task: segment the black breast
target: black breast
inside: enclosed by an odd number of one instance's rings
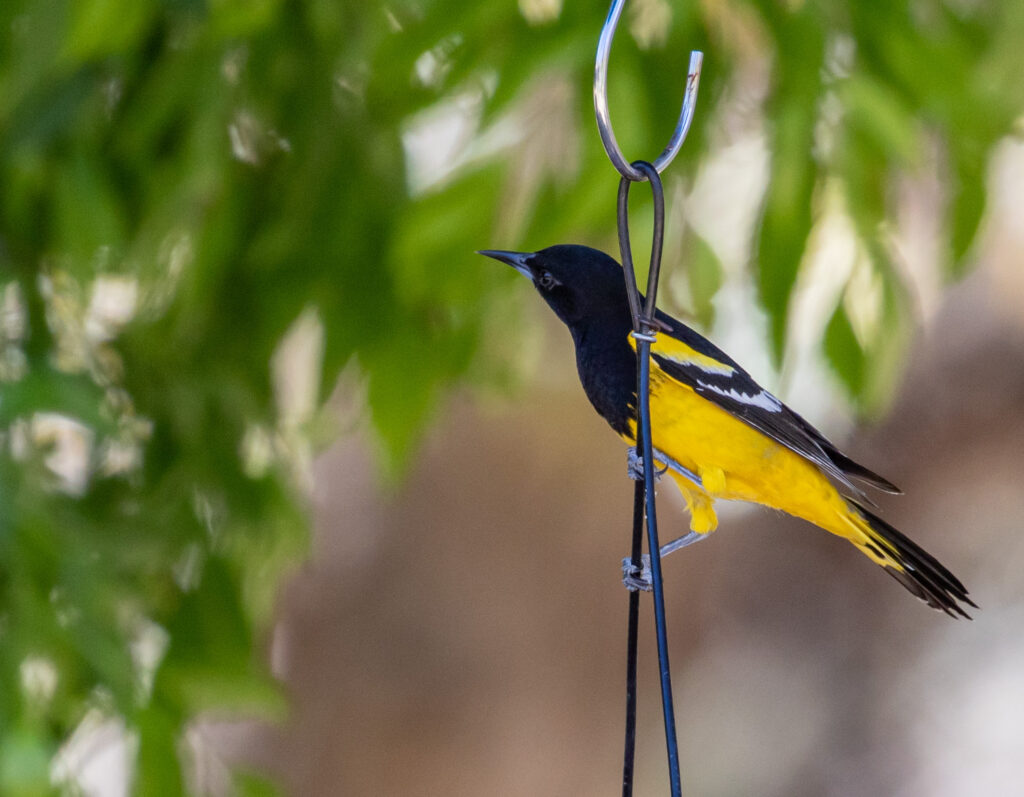
[[[628,329],[612,329],[603,325],[598,329],[573,330],[578,372],[584,390],[588,398],[597,411],[617,433],[628,436],[630,432],[629,422],[635,418],[636,384],[636,357],[627,340]]]

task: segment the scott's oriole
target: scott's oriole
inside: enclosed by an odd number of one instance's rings
[[[687,326],[658,310],[659,333],[651,347],[650,399],[654,455],[661,467],[667,467],[686,500],[694,533],[708,533],[716,528],[715,498],[760,503],[803,519],[849,541],[920,599],[952,616],[968,616],[958,601],[974,606],[961,582],[933,557],[865,507],[870,501],[855,481],[889,493],[901,492],[891,483],[843,454],[808,422],[759,385],[733,359]],[[528,278],[559,318],[568,326],[575,345],[578,373],[587,396],[599,414],[629,443],[636,443],[636,353],[622,267],[601,251],[578,245],[558,245],[532,253],[489,250],[479,252],[508,264]],[[699,485],[686,474],[697,474]]]

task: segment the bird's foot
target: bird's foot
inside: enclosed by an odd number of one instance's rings
[[[639,568],[634,567],[631,557],[627,557],[622,560],[623,583],[630,592],[641,591],[651,591],[653,587],[652,576],[650,566],[650,558],[648,554],[643,554],[641,560],[643,565]]]
[[[639,568],[635,567],[630,556],[622,560],[623,583],[629,591],[652,591],[653,585],[649,553],[641,556],[641,564]],[[659,551],[662,558],[675,551],[681,549],[709,536],[709,533],[692,531],[687,534],[660,547]]]
[[[628,448],[627,470],[628,476],[635,481],[642,481],[644,478],[644,465],[643,458],[639,453],[636,446],[632,446]],[[668,470],[667,466],[659,469],[655,468],[655,480],[658,480]]]

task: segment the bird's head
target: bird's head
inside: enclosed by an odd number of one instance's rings
[[[605,321],[609,315],[629,317],[622,268],[615,260],[601,251],[579,245],[556,245],[531,253],[524,253],[500,250],[481,250],[479,253],[508,264],[532,281],[537,290],[562,321],[572,328],[586,320]]]

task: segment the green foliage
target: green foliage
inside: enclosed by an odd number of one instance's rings
[[[308,0],[215,1],[7,0],[0,6],[0,695],[0,793],[20,797],[53,792],[49,762],[88,712],[121,720],[138,742],[134,788],[139,795],[182,794],[189,762],[180,760],[182,729],[212,708],[279,716],[283,703],[258,654],[277,582],[303,551],[307,527],[302,485],[318,406],[347,363],[358,363],[384,465],[397,474],[448,386],[470,374],[489,311],[505,300],[513,276],[476,260],[473,249],[611,240],[616,182],[594,134],[590,98],[593,50],[604,7],[566,2],[556,16],[527,20],[516,5],[423,0],[385,4]],[[690,48],[708,52],[695,126],[674,173],[691,176],[715,137],[716,104],[727,98],[744,54],[734,41],[759,41],[773,69],[764,111],[771,149],[770,179],[753,248],[775,354],[784,351],[788,307],[824,183],[836,180],[865,252],[886,286],[883,322],[860,339],[840,306],[825,335],[825,353],[855,396],[874,391],[899,358],[884,336],[906,312],[882,229],[895,176],[918,167],[926,144],[939,152],[950,193],[947,274],[960,275],[984,209],[986,156],[1022,108],[1024,14],[1020,3],[784,3],[764,0],[737,5],[733,18],[718,4],[678,3],[642,49],[620,32],[611,64],[610,95],[619,138],[629,157],[654,156],[674,126]],[[419,130],[429,111],[455,99],[463,104],[471,141],[516,110],[528,136],[517,144],[481,150],[438,180],[410,188],[405,132]],[[317,392],[298,408],[285,401],[271,362],[283,336],[313,309],[320,326],[304,348]],[[697,239],[690,288],[697,315],[707,321],[722,272],[709,247]],[[272,794],[264,780],[239,775],[238,794]]]
[[[845,367],[838,371],[851,395],[860,395],[863,390],[867,363],[867,357],[857,338],[845,309],[841,303],[836,308],[826,328],[824,344],[826,354],[832,362],[844,363]]]

